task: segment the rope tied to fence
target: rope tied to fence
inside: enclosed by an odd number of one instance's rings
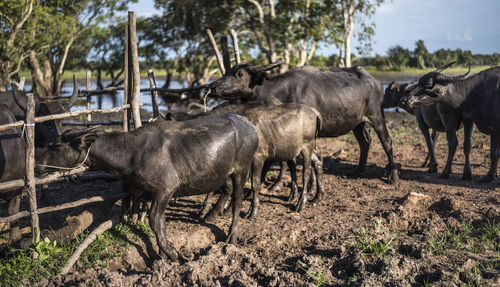
[[[24,121],[23,123],[23,127],[21,133],[21,137],[24,137],[26,128],[27,127],[33,126],[34,128],[35,124],[36,123],[26,124]]]
[[[209,90],[206,90],[206,92],[203,98],[204,104],[204,112],[207,112],[207,98],[210,93],[211,93],[211,89],[207,89]]]
[[[89,148],[86,154],[84,159],[81,163],[74,167],[63,167],[51,165],[37,164],[35,164],[36,166],[41,167],[45,167],[57,169],[66,170],[72,170],[80,168],[85,163],[88,158],[90,152],[90,148]]]

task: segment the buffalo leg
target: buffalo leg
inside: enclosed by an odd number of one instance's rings
[[[288,200],[288,202],[292,202],[292,203],[298,200],[298,189],[296,171],[296,165],[295,160],[290,160],[286,162],[289,168],[291,177],[291,186],[290,184],[291,189],[290,194]]]
[[[151,227],[156,236],[157,241],[159,248],[159,252],[160,256],[165,260],[167,256],[173,261],[178,261],[178,254],[166,237],[165,220],[165,210],[168,204],[171,195],[166,192],[162,194],[156,194],[152,201],[152,204],[150,214],[150,221]]]
[[[240,215],[239,214],[241,209],[243,196],[243,189],[246,179],[248,175],[248,171],[237,174],[233,174],[231,177],[233,186],[232,201],[232,210],[233,212],[232,217],[232,221],[226,242],[233,244],[237,244],[239,233],[238,223]]]
[[[448,178],[452,170],[452,164],[453,160],[458,144],[458,140],[456,135],[456,131],[458,124],[459,120],[457,114],[453,113],[440,112],[441,115],[446,113],[447,117],[441,117],[445,127],[446,134],[448,145],[448,152],[447,161],[445,166],[439,178]]]
[[[313,166],[313,171],[315,175],[316,179],[316,194],[312,201],[313,203],[317,203],[318,202],[322,199],[324,195],[323,190],[323,182],[322,178],[323,172],[323,161],[321,156],[315,152],[314,151],[311,157],[311,158]]]
[[[21,199],[21,192],[18,192],[18,193],[8,200],[8,212],[9,216],[18,213]],[[9,242],[14,242],[20,240],[22,236],[19,227],[19,222],[20,221],[16,220],[10,223],[10,229]]]
[[[435,143],[433,139],[429,133],[429,128],[425,123],[421,113],[419,112],[416,116],[419,129],[424,136],[428,150],[429,166],[428,172],[433,173],[437,172],[437,169],[438,165],[435,157],[434,148],[434,143]],[[426,164],[427,159],[426,159],[423,166],[427,165]],[[435,130],[433,130],[433,135],[435,135]]]
[[[219,216],[224,214],[225,207],[228,202],[230,198],[233,187],[231,178],[227,178],[225,185],[222,187],[221,191],[222,191],[220,196],[216,203],[215,207],[211,210],[210,211],[206,217],[208,219],[212,219],[216,217],[214,216]]]
[[[279,192],[282,188],[284,184],[285,177],[288,166],[286,162],[280,162],[280,172],[278,176],[278,180],[274,183],[270,189],[271,192],[275,192],[275,193]]]
[[[199,215],[201,219],[205,219],[205,218],[209,212],[212,207],[212,204],[210,203],[214,197],[215,196],[215,192],[212,192],[207,194],[201,208],[200,207]]]
[[[304,160],[303,177],[303,188],[298,202],[296,206],[295,211],[298,212],[302,211],[304,209],[307,202],[307,189],[310,177],[311,169],[311,156],[313,148],[309,149],[305,149],[302,151],[302,155]]]
[[[253,200],[250,209],[247,214],[246,217],[252,219],[256,218],[258,212],[259,204],[259,194],[261,190],[262,186],[261,185],[260,176],[262,172],[263,162],[261,159],[254,157],[252,164],[252,180]]]
[[[462,178],[464,180],[471,180],[472,178],[472,174],[471,167],[469,159],[471,147],[471,136],[473,128],[473,121],[470,119],[465,119],[463,120],[464,128],[464,150],[465,160],[463,173]]]
[[[369,125],[365,121],[356,126],[353,130],[354,135],[360,147],[360,155],[359,162],[358,166],[355,171],[355,175],[361,175],[365,171],[367,160],[369,150],[371,142],[370,129]]]
[[[388,158],[389,164],[388,162],[389,174],[388,181],[392,183],[396,183],[399,181],[399,177],[397,167],[394,161],[392,147],[392,140],[388,132],[385,121],[384,117],[381,115],[372,119],[372,124],[377,134],[386,154]]]
[[[500,152],[500,133],[496,130],[495,130],[490,137],[491,138],[490,157],[491,162],[490,164],[490,168],[488,172],[480,181],[482,183],[488,183],[494,180],[497,174],[498,161]]]

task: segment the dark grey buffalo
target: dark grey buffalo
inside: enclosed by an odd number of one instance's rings
[[[21,136],[21,129],[17,128],[8,130],[0,131],[0,183],[7,181],[23,178],[25,171],[25,140]],[[19,210],[21,195],[21,191],[17,188],[16,190],[4,191],[0,192],[0,197],[8,202],[8,215],[16,214]],[[16,122],[14,114],[10,110],[10,109],[0,104],[0,125]],[[20,239],[21,235],[17,221],[11,223],[10,230],[10,241],[14,241]]]
[[[445,104],[449,106],[462,116],[472,119],[481,132],[490,135],[491,141],[490,153],[491,161],[490,170],[481,180],[481,182],[491,182],[495,177],[497,173],[498,158],[500,154],[500,67],[496,67],[485,70],[470,77],[470,68],[466,74],[458,76],[445,76],[441,72],[455,63],[453,62],[423,76],[419,80],[417,85],[407,93],[409,94],[402,99],[403,104],[410,107],[428,105],[436,102]]]
[[[4,137],[1,141],[1,149],[0,160],[2,161],[0,169],[0,182],[23,178],[25,167],[25,154],[24,141],[19,130],[7,130],[0,133]],[[19,91],[13,86],[12,91],[0,92],[0,106],[2,109],[2,117],[0,120],[0,125],[14,122],[17,120],[25,120],[26,114],[27,97],[25,92]],[[62,120],[52,120],[44,122],[35,125],[35,141],[36,153],[39,154],[49,146],[57,142],[60,138],[60,133],[62,129]],[[35,115],[40,116],[61,113],[69,110],[72,105],[76,102],[78,95],[78,89],[75,78],[73,76],[74,86],[73,93],[70,99],[61,103],[44,101],[35,94]],[[21,195],[21,190],[17,189],[9,191],[0,191],[0,197],[7,201],[9,215],[16,214],[19,210]],[[16,222],[11,223],[10,240],[13,241],[20,239],[21,235]],[[5,137],[11,137],[17,133],[18,135],[16,139],[13,138],[5,139]]]
[[[258,196],[261,189],[261,183],[264,179],[270,164],[276,161],[286,163],[290,168],[292,179],[290,201],[297,201],[296,210],[301,211],[305,205],[309,186],[305,185],[299,197],[297,193],[297,184],[295,164],[294,160],[300,153],[304,159],[303,182],[309,183],[310,175],[314,178],[311,188],[316,190],[314,202],[319,201],[323,194],[322,177],[322,158],[314,152],[315,140],[320,128],[321,119],[318,111],[306,105],[300,104],[283,104],[275,98],[267,98],[265,102],[260,100],[247,102],[239,105],[229,104],[223,104],[216,107],[210,112],[193,115],[182,113],[168,113],[167,118],[179,121],[216,114],[235,113],[243,116],[255,125],[259,133],[259,146],[254,157],[252,167],[252,187],[254,194],[251,210],[247,215],[251,218],[255,218],[258,211],[259,201]],[[224,192],[213,212],[220,214],[229,194]],[[210,208],[208,197],[200,213],[203,218]],[[212,212],[210,216],[216,215]]]
[[[162,258],[167,256],[172,260],[178,260],[178,255],[169,242],[165,233],[165,220],[164,213],[170,198],[208,193],[217,189],[230,179],[233,187],[233,219],[228,237],[229,242],[236,243],[238,235],[238,221],[242,200],[243,187],[247,179],[253,155],[257,149],[259,136],[254,126],[244,118],[230,114],[221,116],[205,117],[181,122],[163,121],[156,121],[128,133],[116,132],[97,136],[92,133],[83,136],[80,141],[74,141],[70,144],[63,144],[48,150],[40,158],[40,163],[69,167],[83,161],[88,153],[87,165],[100,169],[122,178],[123,184],[128,191],[139,197],[153,200],[149,216],[151,226],[156,236]],[[47,172],[42,168],[38,168],[40,173]]]
[[[448,178],[450,173],[453,159],[458,143],[456,131],[461,128],[463,122],[464,130],[464,149],[465,161],[462,179],[472,180],[472,175],[469,157],[471,146],[470,140],[472,132],[473,124],[472,120],[462,116],[447,104],[436,103],[431,105],[410,108],[402,106],[408,112],[412,114],[416,117],[419,128],[425,138],[428,150],[428,154],[422,167],[424,167],[428,159],[429,161],[429,172],[437,172],[437,163],[434,151],[434,145],[437,134],[436,132],[445,132],[447,137],[448,147],[448,155],[446,164],[439,178]],[[383,108],[397,107],[402,97],[407,93],[406,89],[409,84],[395,84],[392,82],[385,90]],[[429,133],[429,129],[433,129],[432,136]],[[408,90],[415,88],[411,87]]]
[[[73,82],[74,86],[72,96],[67,101],[61,102],[52,102],[42,99],[36,94],[34,94],[35,102],[35,114],[37,117],[66,112],[75,104],[78,97],[78,88],[75,77],[73,77]],[[45,148],[55,143],[59,140],[62,129],[62,120],[52,120],[36,124],[35,129],[35,146],[39,148]],[[27,99],[24,91],[19,91],[13,86],[11,91],[0,92],[0,100],[2,104],[12,111],[17,120],[25,120],[26,110],[26,103]]]
[[[349,68],[322,69],[314,67],[302,67],[293,69],[284,74],[269,78],[266,71],[279,66],[281,62],[267,65],[254,66],[247,63],[236,65],[227,71],[225,75],[209,85],[210,92],[217,97],[225,99],[264,99],[268,97],[274,97],[285,103],[301,103],[311,106],[320,112],[322,120],[321,137],[334,137],[343,135],[352,130],[360,146],[361,153],[356,173],[361,173],[365,170],[369,147],[371,142],[368,123],[374,127],[388,157],[389,181],[398,181],[397,167],[393,159],[391,138],[387,130],[382,108],[383,92],[380,82],[359,67]]]

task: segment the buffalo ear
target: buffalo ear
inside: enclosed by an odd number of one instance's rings
[[[393,80],[388,86],[388,89],[391,90],[395,83]]]
[[[408,84],[406,83],[399,86],[399,92],[404,92],[408,86]]]

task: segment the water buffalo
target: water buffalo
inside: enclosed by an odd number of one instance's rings
[[[39,163],[69,167],[83,161],[88,154],[86,164],[122,178],[125,189],[138,197],[153,200],[149,214],[150,222],[160,248],[160,254],[163,258],[167,257],[174,261],[178,259],[178,254],[168,241],[165,232],[165,223],[164,212],[171,197],[187,196],[208,193],[217,189],[230,179],[233,187],[233,218],[227,241],[236,244],[238,235],[238,220],[242,202],[243,187],[247,179],[253,155],[258,146],[259,136],[254,126],[244,118],[231,114],[221,116],[205,117],[181,122],[163,121],[156,121],[128,133],[115,132],[103,135],[87,134],[69,144],[62,144],[47,151],[39,159]],[[36,170],[42,174],[48,170],[40,165]]]
[[[8,130],[0,131],[0,182],[8,181],[23,178],[25,171],[25,141],[21,134],[21,129],[17,128]],[[8,214],[11,215],[18,212],[21,198],[21,189],[17,189],[13,190],[0,192],[0,197],[8,202]],[[16,122],[15,116],[8,107],[0,104],[0,125]],[[20,239],[21,235],[17,221],[15,221],[10,224],[10,241],[15,241]]]
[[[35,114],[37,117],[66,112],[75,104],[78,97],[78,86],[76,82],[75,76],[73,76],[73,84],[74,84],[72,96],[67,101],[61,102],[53,102],[47,101],[34,94],[35,102]],[[62,120],[53,120],[40,123],[35,126],[35,146],[38,148],[45,148],[53,144],[59,140],[62,129]],[[18,120],[25,120],[26,110],[26,97],[24,91],[18,91],[16,87],[12,86],[12,91],[0,92],[0,99],[3,105],[10,109]]]
[[[25,164],[25,156],[24,139],[21,138],[19,133],[18,139],[2,139],[2,151],[1,160],[6,161],[1,164],[7,166],[15,166],[16,168],[0,170],[0,181],[5,181],[22,178],[24,176]],[[17,91],[16,87],[12,86],[12,91],[0,92],[0,104],[3,110],[2,118],[0,124],[4,124],[20,120],[25,120],[26,114],[26,103],[27,99],[24,92]],[[35,150],[37,155],[44,151],[47,147],[57,142],[60,138],[60,132],[62,129],[62,120],[52,120],[44,122],[35,125]],[[61,113],[69,110],[71,106],[75,103],[78,96],[78,87],[76,83],[75,77],[73,77],[74,87],[71,98],[67,101],[60,103],[43,101],[34,93],[35,103],[35,115],[40,116]],[[9,215],[16,214],[19,210],[21,195],[21,190],[18,189],[10,191],[4,191],[0,192],[0,197],[4,198],[8,203],[8,211]],[[10,240],[15,241],[22,238],[16,223],[14,221],[11,225]],[[13,130],[7,130],[0,134],[12,136],[11,135],[17,133]],[[7,172],[8,175],[3,176],[2,172]],[[6,111],[10,114],[7,116]]]
[[[312,189],[316,190],[314,201],[318,201],[322,196],[323,192],[322,181],[322,160],[314,151],[316,135],[319,131],[321,119],[317,110],[306,105],[300,104],[282,104],[277,99],[268,98],[266,102],[258,100],[237,105],[231,104],[224,104],[216,107],[210,112],[193,115],[182,113],[170,113],[168,117],[179,121],[198,117],[232,112],[243,116],[255,125],[259,133],[259,146],[253,160],[252,169],[252,187],[254,194],[251,209],[247,216],[254,219],[258,211],[259,201],[258,196],[261,189],[261,183],[265,178],[269,164],[275,161],[287,163],[290,169],[292,179],[290,201],[297,201],[296,210],[301,211],[305,205],[308,188],[306,184],[298,198],[296,173],[294,160],[300,153],[304,159],[303,182],[310,183],[310,173],[314,178]],[[213,212],[220,214],[229,194],[223,193]],[[203,218],[210,209],[208,197],[200,213]],[[310,172],[312,161],[313,173]],[[215,215],[211,212],[210,216]]]
[[[283,62],[279,62],[268,65],[255,66],[248,63],[238,64],[226,72],[226,74],[209,85],[210,93],[217,97],[225,99],[264,99],[271,96],[285,103],[301,103],[311,106],[320,112],[322,120],[321,137],[334,137],[343,135],[352,130],[360,146],[360,158],[356,173],[361,173],[365,170],[368,153],[371,141],[368,123],[374,127],[388,157],[389,181],[393,182],[398,181],[398,171],[393,159],[392,148],[392,141],[387,129],[382,107],[383,93],[381,83],[360,67],[324,69],[306,66],[292,69],[284,74],[269,78],[266,71],[278,66]]]
[[[491,142],[490,153],[491,162],[489,171],[480,181],[485,183],[493,181],[497,173],[498,158],[500,154],[500,67],[494,67],[483,71],[477,74],[470,76],[470,66],[468,72],[463,75],[455,76],[446,76],[442,74],[444,70],[454,64],[454,61],[436,70],[423,75],[419,80],[417,85],[402,99],[402,103],[411,107],[432,104],[436,102],[446,104],[452,108],[459,114],[473,120],[480,132],[490,135]]]
[[[448,178],[450,173],[453,159],[458,143],[456,131],[461,128],[463,122],[464,130],[464,149],[465,161],[462,179],[472,180],[472,174],[469,157],[471,146],[470,141],[472,132],[473,124],[472,120],[462,116],[447,104],[436,103],[431,105],[410,108],[402,106],[408,112],[414,115],[417,120],[418,126],[425,138],[428,150],[428,154],[423,166],[424,167],[429,158],[429,172],[437,172],[437,163],[434,152],[434,145],[437,134],[436,132],[445,132],[447,137],[448,145],[448,155],[446,164],[439,178]],[[415,87],[408,88],[408,84],[395,84],[392,82],[385,90],[383,108],[396,107],[399,105],[401,99],[407,92]],[[433,129],[432,136],[429,133],[429,129]]]

